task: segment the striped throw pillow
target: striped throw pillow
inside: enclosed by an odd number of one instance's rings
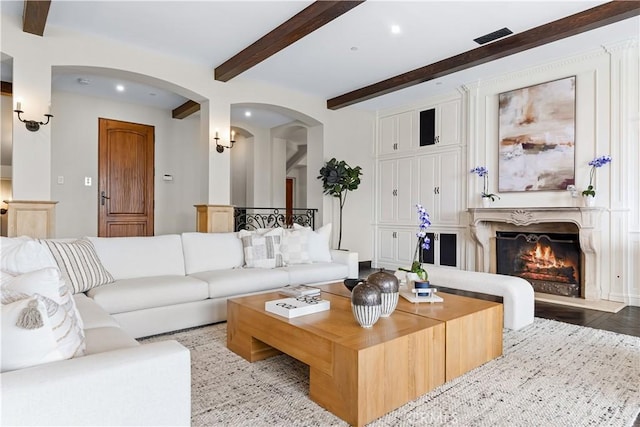
[[[114,278],[104,267],[100,261],[91,242],[85,239],[80,239],[72,242],[64,242],[49,240],[42,240],[43,243],[47,245],[64,277],[71,286],[74,294],[88,291],[92,288],[113,282]]]

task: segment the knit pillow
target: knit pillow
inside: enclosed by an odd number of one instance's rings
[[[245,267],[252,268],[273,268],[285,266],[280,248],[282,239],[283,230],[279,228],[263,232],[254,232],[243,230],[239,232],[238,236],[242,241],[245,260]]]
[[[113,282],[114,278],[104,267],[100,261],[93,245],[89,240],[84,239],[80,239],[73,242],[64,242],[49,240],[41,240],[50,250],[63,276],[71,286],[74,294],[88,291],[92,288]]]

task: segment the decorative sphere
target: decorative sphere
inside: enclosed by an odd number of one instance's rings
[[[374,284],[380,288],[381,293],[395,293],[399,292],[399,282],[397,277],[393,274],[381,270],[368,276],[367,282]]]
[[[380,289],[377,285],[370,283],[365,280],[354,287],[352,291],[351,300],[353,305],[360,306],[380,306],[382,303],[381,293]]]

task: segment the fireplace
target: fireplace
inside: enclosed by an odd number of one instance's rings
[[[536,299],[540,294],[553,299],[559,299],[570,305],[572,301],[602,301],[602,293],[599,281],[601,248],[599,236],[601,228],[600,217],[603,209],[594,207],[529,207],[525,208],[469,208],[470,220],[470,232],[476,243],[475,254],[475,270],[487,272],[497,273],[497,232],[512,232],[525,234],[540,233],[548,235],[552,233],[577,235],[579,243],[579,264],[576,268],[580,277],[575,280],[582,286],[578,298],[536,292]]]
[[[496,231],[496,269],[498,274],[503,274],[517,276],[529,281],[536,292],[571,297],[581,297],[581,254],[578,234],[570,233],[542,233],[503,231]]]

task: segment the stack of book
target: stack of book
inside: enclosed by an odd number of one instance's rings
[[[330,306],[330,301],[322,299],[320,295],[320,289],[304,285],[299,285],[295,286],[288,286],[278,290],[282,294],[287,295],[290,297],[265,302],[265,310],[284,317],[291,318],[319,312],[329,310]]]
[[[279,289],[279,293],[284,295],[293,297],[308,296],[319,296],[322,291],[318,288],[306,285],[289,285]]]

